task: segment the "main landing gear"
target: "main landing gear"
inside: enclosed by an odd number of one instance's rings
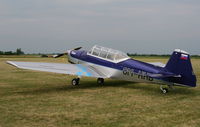
[[[74,86],[79,85],[80,78],[74,78],[73,80],[72,78],[71,84]]]
[[[79,85],[80,78],[74,78],[73,80],[72,78],[71,84],[74,86]],[[97,80],[97,84],[102,85],[104,84],[104,79],[102,78],[98,78]]]
[[[98,78],[97,80],[97,84],[102,85],[104,84],[104,79],[102,78]]]

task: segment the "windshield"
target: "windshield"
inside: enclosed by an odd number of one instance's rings
[[[89,54],[99,57],[113,61],[117,62],[118,61],[123,60],[130,57],[126,56],[128,55],[120,51],[109,48],[104,47],[95,45],[88,53]]]

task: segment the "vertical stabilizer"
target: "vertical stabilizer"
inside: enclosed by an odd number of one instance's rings
[[[165,67],[166,70],[178,75],[182,76],[180,77],[175,77],[169,78],[170,81],[175,83],[182,84],[188,86],[195,87],[196,85],[196,77],[193,71],[192,65],[191,62],[189,53],[186,52],[182,50],[178,49],[176,49],[171,56],[168,62]]]

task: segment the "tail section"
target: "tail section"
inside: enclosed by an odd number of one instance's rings
[[[180,77],[173,77],[169,78],[170,82],[172,82],[188,86],[195,87],[196,85],[196,77],[193,71],[192,65],[191,62],[189,53],[186,52],[182,50],[178,49],[176,49],[171,56],[171,57],[165,67],[166,70],[175,74],[180,75]]]

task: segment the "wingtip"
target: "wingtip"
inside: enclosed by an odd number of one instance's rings
[[[11,61],[6,61],[7,64],[11,64],[13,62]]]
[[[12,61],[6,61],[6,63],[16,67],[18,67],[18,65],[17,65]]]

